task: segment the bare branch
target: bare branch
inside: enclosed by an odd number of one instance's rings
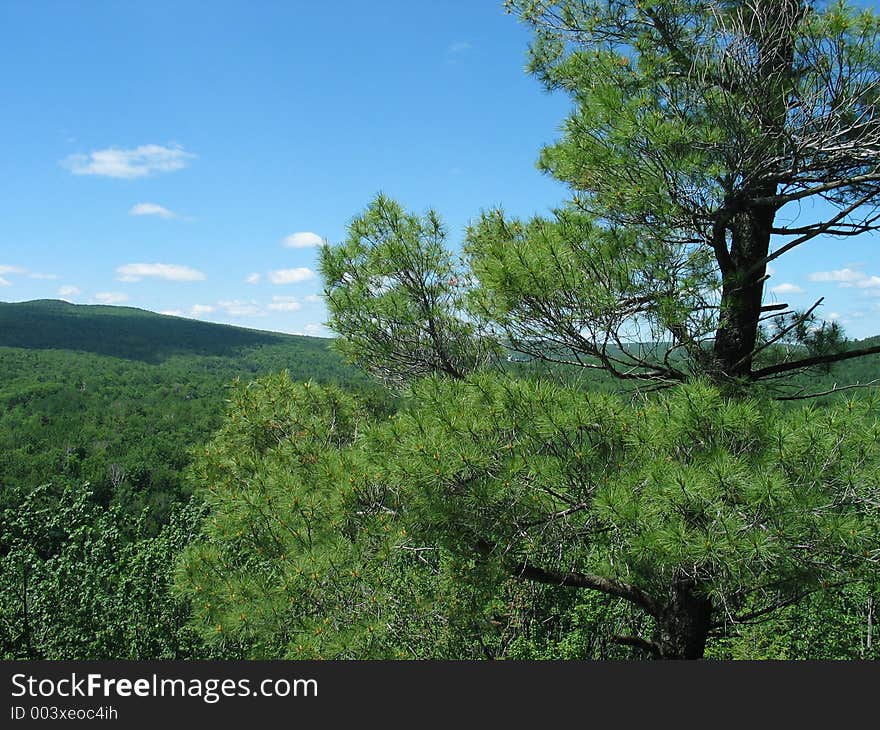
[[[817,365],[837,362],[873,354],[880,353],[880,345],[872,347],[813,357],[766,367],[751,373],[750,376],[754,381],[773,375],[793,370],[807,368]]]
[[[774,400],[787,401],[803,400],[821,397],[829,395],[847,390],[877,387],[880,383],[880,379],[876,379],[865,383],[857,383],[839,387],[835,384],[831,389],[817,393],[803,394],[803,389],[796,394],[787,396],[777,396]]]
[[[759,353],[768,348],[783,338],[787,334],[796,328],[808,319],[814,310],[824,301],[824,297],[818,300],[805,312],[800,316],[790,325],[782,330],[758,348],[754,349],[751,353],[735,364],[735,367],[752,358]]]

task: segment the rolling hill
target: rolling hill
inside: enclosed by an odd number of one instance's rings
[[[287,370],[292,379],[344,384],[375,395],[377,404],[383,398],[374,385],[329,348],[330,340],[253,330],[162,315],[127,307],[76,305],[51,299],[19,303],[0,303],[0,507],[17,501],[24,492],[47,482],[59,491],[69,484],[88,482],[101,502],[118,504],[135,513],[147,508],[151,522],[161,525],[171,506],[188,494],[184,473],[193,449],[206,441],[224,417],[228,386],[236,379],[246,382],[267,373]]]
[[[270,345],[283,348],[292,355],[308,357],[317,354],[335,364],[342,361],[327,352],[327,339],[282,334],[242,328],[159,314],[137,308],[99,305],[79,305],[57,300],[37,300],[19,303],[0,303],[0,346],[33,349],[60,349],[87,352],[159,364],[173,355],[236,356],[247,348]]]

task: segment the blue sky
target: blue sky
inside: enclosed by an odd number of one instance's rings
[[[434,206],[447,222],[452,244],[459,244],[466,224],[484,209],[500,205],[516,216],[546,213],[566,197],[566,188],[535,170],[539,147],[553,140],[569,106],[566,98],[547,94],[523,69],[529,32],[502,9],[500,0],[392,0],[320,2],[47,2],[4,0],[0,5],[0,24],[8,31],[0,48],[3,144],[0,162],[0,301],[59,298],[78,303],[116,303],[261,329],[326,335],[314,243],[342,240],[347,223],[381,190],[417,212]],[[824,315],[842,320],[853,337],[880,333],[880,269],[873,238],[856,242],[816,241],[778,261],[767,295],[804,308],[824,294]]]

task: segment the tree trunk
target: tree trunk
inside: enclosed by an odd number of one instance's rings
[[[722,269],[722,293],[720,319],[716,335],[714,352],[719,375],[728,378],[747,378],[751,372],[752,356],[756,343],[767,264],[758,264],[768,255],[772,228],[778,207],[752,202],[777,195],[777,183],[768,182],[753,189],[734,191],[729,208],[720,213],[731,236],[729,257]],[[758,134],[755,140],[760,151],[752,164],[746,164],[742,172],[748,176],[761,170],[763,164],[784,154],[789,95],[794,83],[794,32],[809,7],[805,0],[762,0],[750,8],[755,15],[753,42],[757,45],[758,61],[752,85],[748,92],[759,100]]]
[[[660,638],[658,642],[662,659],[702,659],[711,624],[712,608],[711,601],[697,594],[693,581],[679,581],[674,584],[669,602],[660,616]]]
[[[719,375],[728,378],[739,378],[748,377],[752,364],[752,354],[756,345],[759,319],[761,312],[766,265],[755,265],[768,255],[773,221],[775,217],[775,209],[766,206],[759,208],[755,207],[736,216],[732,222],[732,234],[729,269],[723,274],[720,322],[716,334],[714,352]],[[771,195],[775,192],[775,187],[767,193]]]

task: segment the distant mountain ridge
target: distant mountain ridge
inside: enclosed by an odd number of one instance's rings
[[[272,332],[164,315],[133,307],[73,304],[59,300],[34,300],[20,303],[0,303],[0,347],[81,352],[158,364],[176,356],[224,358],[232,369],[242,367],[251,372],[262,372],[289,367],[295,377],[306,379],[320,373],[341,381],[362,381],[363,377],[331,350],[329,339]],[[838,383],[868,382],[880,378],[880,355],[842,362],[830,373],[806,373],[795,376],[793,382],[809,390],[820,390]],[[598,374],[590,379],[593,387],[619,387],[606,374]],[[848,347],[867,347],[880,343],[880,335],[849,342]]]
[[[61,300],[34,300],[20,303],[0,303],[0,346],[33,349],[55,349],[81,351],[155,363],[163,361],[174,355],[233,356],[243,349],[263,345],[280,345],[312,351],[316,349],[326,350],[329,343],[327,339],[256,330],[160,314],[132,307],[72,304]]]

